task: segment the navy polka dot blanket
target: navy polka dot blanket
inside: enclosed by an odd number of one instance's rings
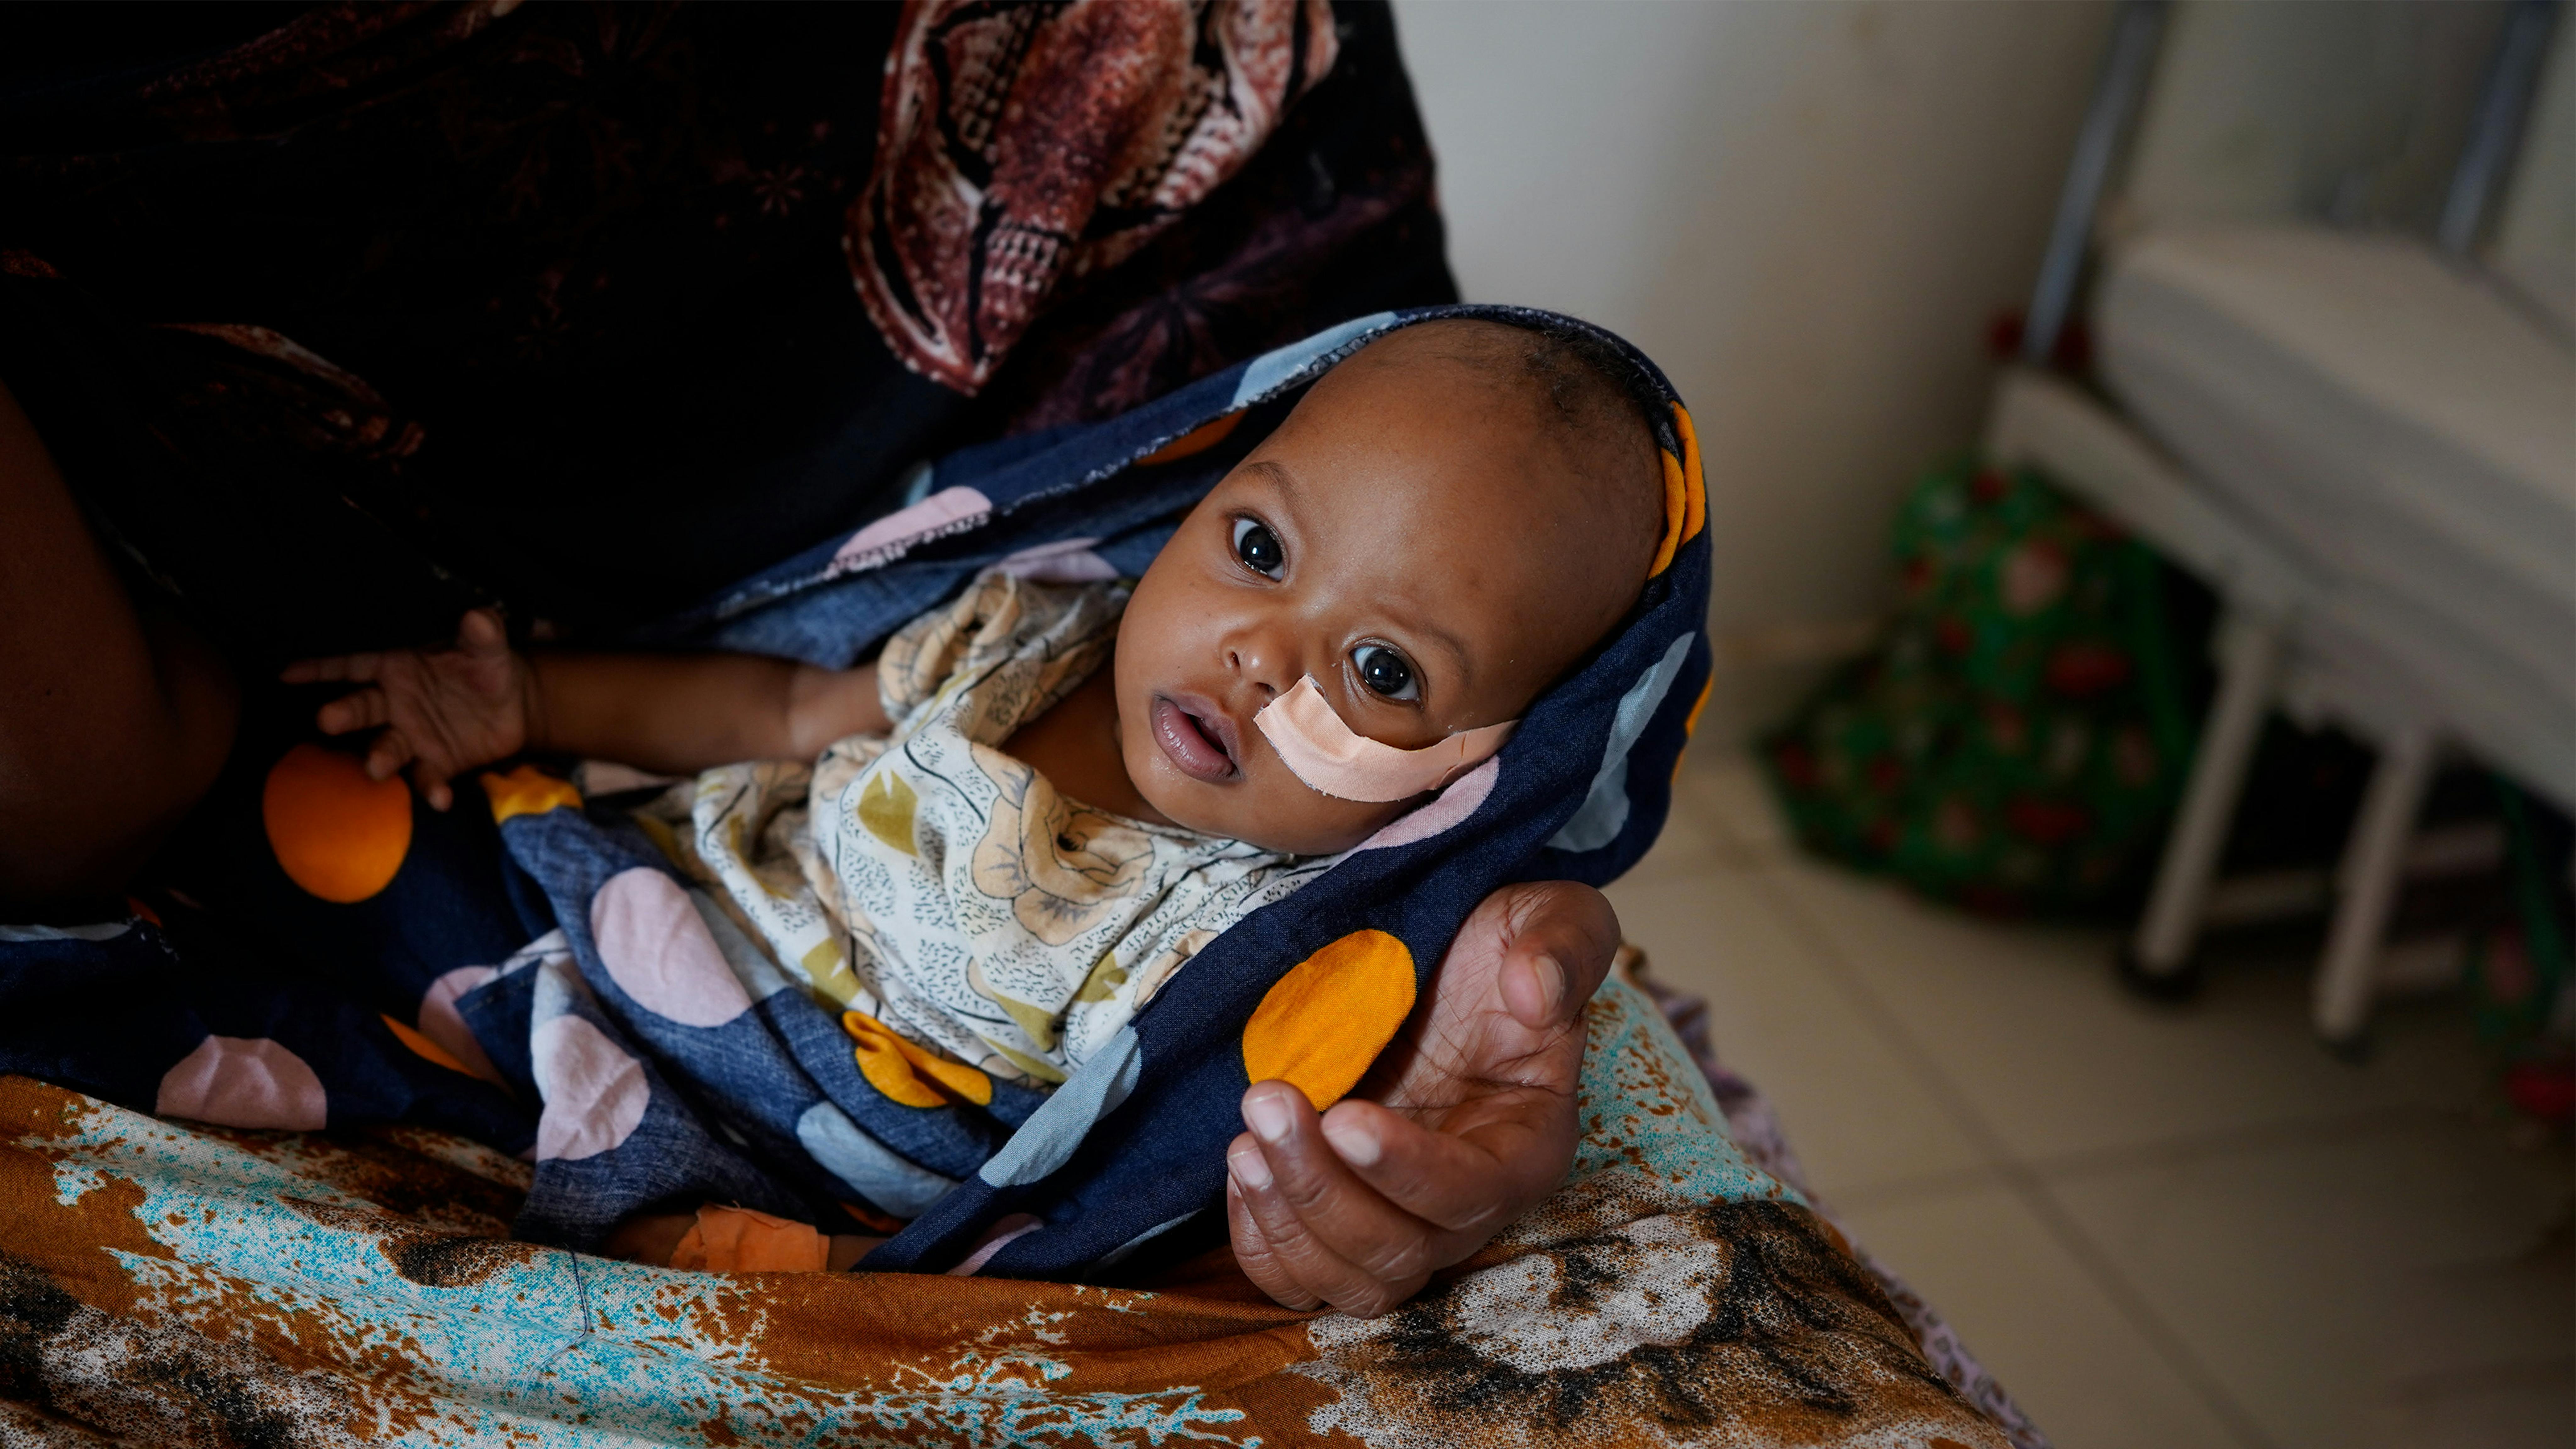
[[[937,1090],[937,1062],[899,1071],[899,1050],[852,1027],[819,977],[837,961],[777,959],[681,868],[614,778],[539,759],[488,769],[449,812],[429,811],[401,781],[370,782],[351,755],[305,739],[225,784],[128,920],[0,928],[0,1067],[143,1111],[237,1127],[319,1129],[392,1122],[454,1130],[535,1162],[516,1235],[580,1250],[635,1213],[686,1201],[730,1203],[835,1229],[892,1233],[867,1267],[1067,1280],[1129,1272],[1220,1238],[1225,1152],[1251,1081],[1284,1077],[1322,1105],[1350,1089],[1400,1025],[1469,912],[1497,887],[1533,879],[1610,882],[1653,843],[1711,668],[1704,628],[1710,565],[1700,460],[1688,413],[1649,360],[1601,333],[1657,398],[1667,521],[1653,575],[1622,624],[1533,704],[1499,751],[1286,896],[1252,911],[1193,955],[1107,1044],[1050,1091],[996,1079],[971,1092]],[[758,574],[638,643],[757,652],[844,668],[995,565],[1041,565],[1092,578],[1139,576],[1185,513],[1338,361],[1384,332],[1443,316],[1582,327],[1551,315],[1472,305],[1368,316],[1231,368],[1113,420],[970,447],[922,469],[909,507]]]

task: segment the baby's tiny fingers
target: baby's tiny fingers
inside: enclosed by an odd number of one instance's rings
[[[445,812],[453,802],[450,774],[442,768],[435,767],[424,759],[414,764],[411,774],[414,783],[433,810]]]
[[[281,681],[291,684],[350,681],[371,681],[379,676],[384,656],[379,652],[364,652],[354,654],[296,661],[281,672]]]
[[[383,689],[369,688],[350,694],[321,707],[316,716],[317,725],[325,734],[340,735],[387,724],[390,717],[390,703]]]
[[[382,780],[391,778],[413,757],[414,751],[398,730],[388,728],[371,743],[364,765],[365,770],[371,779]]]

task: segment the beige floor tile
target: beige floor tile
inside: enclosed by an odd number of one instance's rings
[[[1608,890],[1628,938],[1643,947],[1660,978],[1710,1001],[1712,1031],[1721,1059],[1759,1084],[1777,1109],[1817,1189],[1827,1195],[1983,1165],[1969,1134],[1948,1117],[1885,1040],[1854,1010],[1826,967],[1782,923],[1754,884],[1740,872],[1713,871],[1687,877],[1625,879]]]
[[[2566,1245],[2567,1213],[2576,1182],[2565,1151],[2514,1151],[2492,1123],[2426,1114],[2399,1123],[2236,1151],[2175,1154],[2161,1161],[2048,1179],[2048,1191],[2274,1441],[2284,1446],[2417,1445],[2427,1426],[2448,1424],[2450,1441],[2511,1449],[2564,1446],[2576,1437],[2576,1408],[2566,1396],[2567,1368],[2576,1358],[2576,1286]],[[2536,1396],[2559,1391],[2557,1429],[2534,1436]],[[2484,1424],[2480,1437],[2452,1433],[2465,1424]]]
[[[2229,1446],[2244,1443],[2183,1370],[2167,1360],[2014,1193],[1997,1182],[1971,1189],[1884,1203],[1844,1214],[1852,1234],[1903,1276],[1957,1328],[1963,1340],[2060,1449],[2176,1449],[2180,1446]]]
[[[2296,960],[2215,971],[2200,1000],[2180,1009],[2141,1001],[2119,989],[2110,973],[2113,933],[1986,922],[1916,899],[1897,888],[1798,858],[1772,866],[1766,878],[1796,926],[1818,938],[1867,985],[1891,1025],[1924,1050],[2014,1157],[2037,1161],[2290,1123],[2345,1120],[2398,1108],[2463,1109],[2487,1090],[2488,1075],[2453,1002],[2398,1003],[2378,1013],[2376,1055],[2359,1067],[2322,1051],[2307,1025],[2307,964]]]
[[[1655,846],[1622,879],[1635,881],[1695,877],[1742,864],[1737,851],[1712,814],[1694,797],[1687,785],[1678,791]]]
[[[1678,803],[1701,822],[1713,838],[1739,862],[1756,862],[1779,858],[1796,848],[1789,827],[1755,761],[1742,751],[1712,750],[1703,755],[1692,755],[1677,781]]]

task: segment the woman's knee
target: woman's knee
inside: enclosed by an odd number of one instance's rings
[[[0,902],[25,903],[114,888],[213,782],[232,740],[239,710],[236,684],[222,657],[200,633],[166,607],[139,605],[116,574],[36,431],[5,386],[0,386]]]

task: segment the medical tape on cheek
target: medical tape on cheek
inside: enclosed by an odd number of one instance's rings
[[[1370,803],[1401,801],[1433,789],[1499,751],[1517,720],[1460,732],[1425,747],[1406,751],[1360,735],[1350,729],[1327,702],[1314,678],[1308,676],[1255,714],[1253,721],[1294,774],[1311,788],[1334,797]]]

